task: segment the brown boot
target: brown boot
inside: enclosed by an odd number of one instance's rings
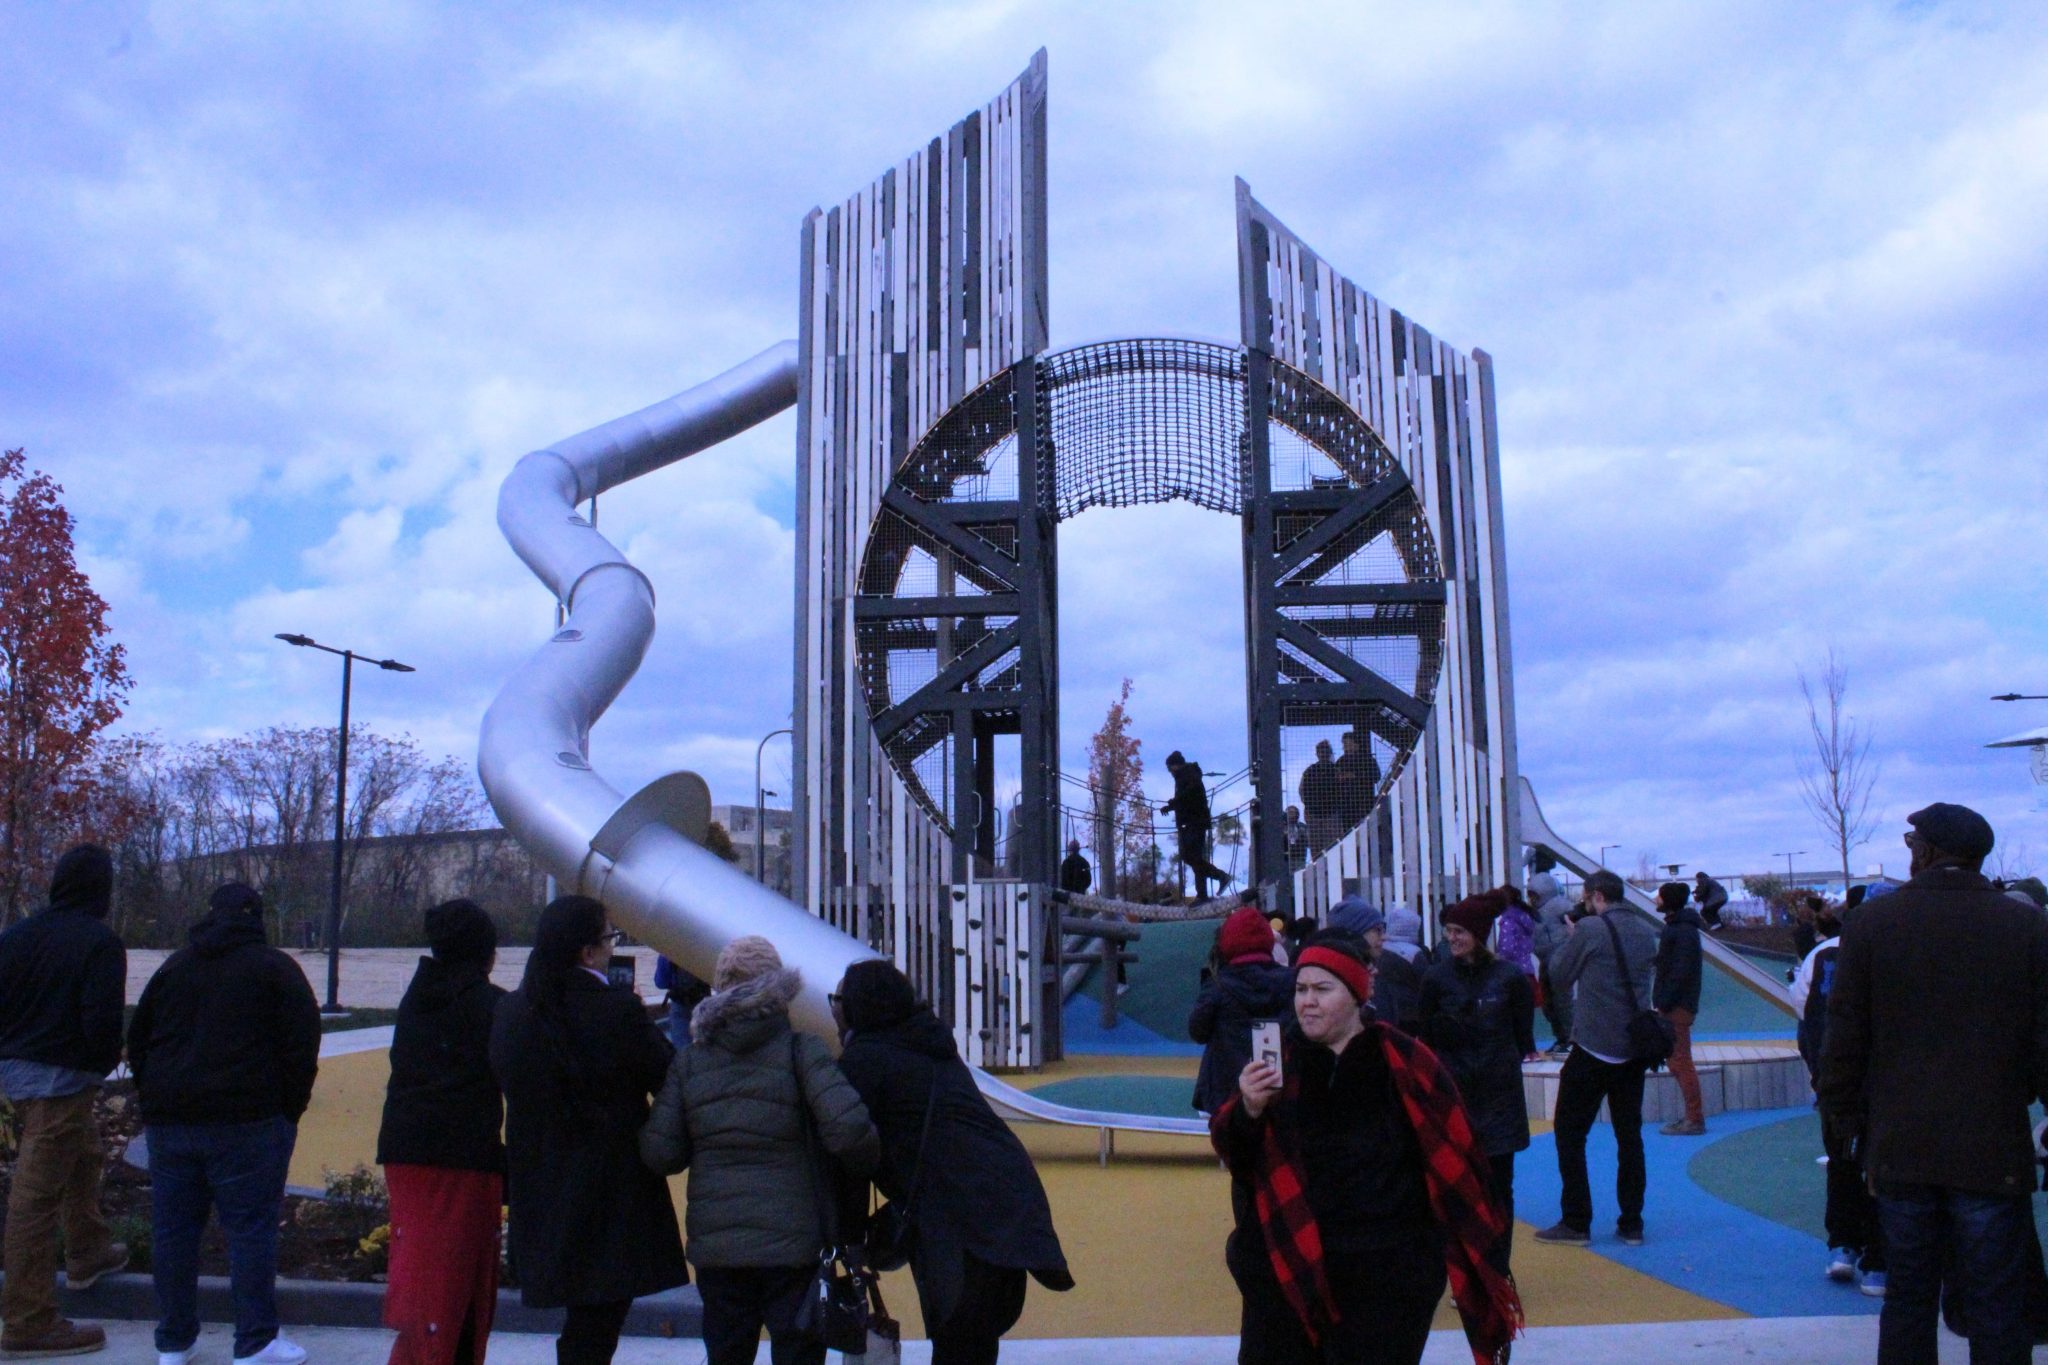
[[[28,1359],[80,1355],[103,1350],[106,1342],[104,1329],[94,1325],[78,1325],[60,1319],[53,1327],[33,1338],[0,1338],[0,1359]]]
[[[124,1271],[130,1263],[130,1252],[125,1243],[110,1243],[107,1253],[96,1262],[86,1268],[66,1271],[66,1288],[73,1292],[80,1292],[90,1289],[104,1276]]]

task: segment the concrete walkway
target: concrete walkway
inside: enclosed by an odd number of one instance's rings
[[[1867,1318],[1788,1318],[1537,1329],[1515,1345],[1516,1365],[1643,1365],[1645,1361],[1682,1360],[1687,1365],[1754,1365],[1759,1359],[1814,1365],[1859,1365],[1876,1357],[1877,1320]],[[1040,1339],[1005,1341],[1001,1358],[1010,1365],[1235,1365],[1237,1343],[1233,1337]],[[309,1365],[385,1365],[391,1339],[389,1332],[345,1329],[308,1329],[287,1334],[309,1350]],[[641,1338],[623,1340],[615,1359],[618,1365],[702,1365],[705,1356],[698,1342]],[[553,1338],[496,1333],[489,1342],[490,1365],[553,1365]],[[138,1323],[112,1323],[109,1327],[109,1352],[98,1359],[145,1363],[152,1358],[150,1326]],[[1469,1365],[1470,1354],[1460,1333],[1438,1331],[1431,1340],[1424,1365]],[[231,1333],[224,1327],[208,1326],[195,1365],[228,1365],[232,1356]],[[1967,1344],[1943,1333],[1940,1361],[1960,1365],[1967,1360]],[[902,1355],[907,1365],[929,1365],[930,1347],[922,1341],[907,1344]],[[2048,1360],[2048,1350],[2036,1350],[2035,1361]]]

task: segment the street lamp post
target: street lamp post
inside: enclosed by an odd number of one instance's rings
[[[779,735],[793,735],[793,729],[785,727],[770,732],[762,737],[757,746],[755,770],[756,782],[756,828],[755,877],[758,883],[765,884],[765,805],[761,774],[762,753],[767,742]]]
[[[1794,873],[1792,859],[1797,856],[1805,856],[1805,850],[1779,853],[1775,853],[1770,856],[1784,856],[1787,861],[1787,883],[1788,887],[1793,883]]]
[[[346,824],[347,768],[353,662],[360,657],[386,671],[409,673],[417,670],[393,659],[373,659],[350,650],[324,645],[303,634],[279,633],[274,637],[297,647],[309,647],[340,656],[343,660],[341,711],[337,761],[334,848],[327,933],[328,970],[326,999],[322,1013],[337,1014],[342,1012],[338,999],[339,951]]]
[[[1617,843],[1599,845],[1599,862],[1602,867],[1606,866],[1605,859],[1605,855],[1608,850],[1622,847]]]

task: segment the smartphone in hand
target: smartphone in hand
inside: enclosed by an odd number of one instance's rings
[[[1282,1056],[1281,1025],[1277,1020],[1257,1021],[1252,1026],[1252,1059],[1270,1064],[1277,1075],[1281,1073]]]

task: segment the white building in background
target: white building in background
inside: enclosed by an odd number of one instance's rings
[[[751,877],[755,870],[757,849],[762,852],[763,882],[770,888],[788,896],[791,887],[790,868],[791,811],[786,808],[767,807],[762,810],[760,824],[756,822],[756,808],[750,804],[714,804],[711,817],[725,829],[740,859],[740,865]],[[765,826],[765,847],[762,833]]]

